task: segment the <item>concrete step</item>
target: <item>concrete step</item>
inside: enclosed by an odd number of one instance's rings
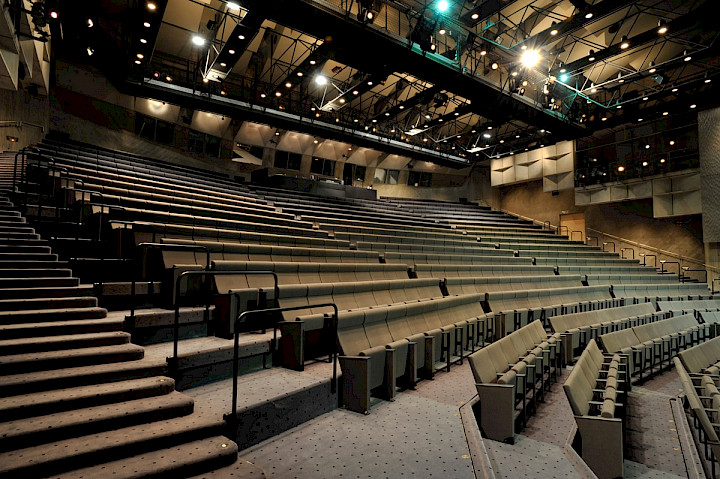
[[[45,298],[9,299],[0,299],[0,311],[33,311],[56,310],[66,308],[93,308],[97,306],[97,298],[90,296],[77,296],[73,297]]]
[[[4,398],[0,398],[0,422],[21,419],[90,407],[123,402],[144,398],[165,395],[174,391],[175,383],[173,379],[161,376],[159,377],[144,378],[104,384],[85,386]]]
[[[12,216],[0,215],[0,226],[12,226],[22,224],[27,224],[26,219],[18,215],[16,216]]]
[[[0,229],[0,241],[4,241],[9,239],[20,240],[39,240],[40,236],[32,231],[32,228],[26,228],[31,231],[14,231],[3,228],[4,229]]]
[[[5,253],[51,253],[51,249],[49,245],[43,244],[36,245],[24,243],[25,244],[9,244],[9,242],[5,241],[0,236],[0,254]]]
[[[154,423],[152,429],[144,425],[126,427],[112,431],[112,434],[102,433],[73,438],[48,444],[44,447],[32,447],[0,453],[0,477],[38,477],[46,475],[48,470],[55,474],[60,474],[69,471],[101,464],[152,451],[159,450],[221,434],[225,422],[217,415],[199,415],[195,413],[188,416],[170,419],[160,422]],[[85,477],[107,477],[102,474]]]
[[[4,339],[34,338],[61,335],[70,335],[88,333],[95,333],[117,331],[122,330],[125,323],[122,319],[114,318],[103,318],[93,319],[64,320],[36,323],[31,322],[18,324],[0,325],[0,336]]]
[[[4,277],[0,274],[0,289],[40,288],[67,288],[75,286],[79,286],[79,278],[71,277],[41,277]]]
[[[0,207],[0,218],[9,217],[20,217],[20,212],[13,208],[8,209],[7,207],[4,208]]]
[[[57,286],[51,287],[19,288],[0,288],[0,300],[11,299],[51,298],[70,297],[87,297],[95,293],[93,285],[79,285],[77,286],[61,287]]]
[[[0,272],[4,269],[38,269],[61,268],[67,268],[68,262],[64,261],[50,260],[25,260],[21,261],[13,260],[0,260]]]
[[[144,348],[133,344],[113,345],[54,351],[48,351],[0,356],[0,375],[14,375],[29,372],[77,367],[137,360],[142,359],[144,355]]]
[[[49,253],[33,253],[29,252],[25,253],[19,252],[12,253],[8,253],[0,252],[0,261],[5,262],[14,262],[37,261],[57,261],[59,257],[55,254]]]
[[[2,224],[0,221],[0,235],[1,233],[4,237],[4,233],[27,233],[34,234],[35,232],[33,228],[29,226],[19,225],[17,223],[7,224]]]
[[[32,278],[55,277],[72,277],[72,269],[58,267],[56,268],[35,268],[29,267],[25,268],[11,267],[0,268],[0,278],[6,279],[7,278]]]
[[[189,415],[193,412],[194,400],[186,395],[173,391],[166,395],[141,399],[62,412],[24,419],[9,421],[2,424],[4,433],[0,437],[0,451],[6,451],[44,444],[89,434],[140,424],[145,424],[171,418]]]
[[[4,339],[0,340],[0,356],[5,355],[10,355],[48,351],[55,351],[122,344],[126,344],[130,342],[130,334],[122,331],[111,331],[109,332],[80,334],[62,335],[43,337],[20,338],[12,339]]]
[[[96,466],[73,471],[59,476],[59,478],[104,477],[111,470],[113,479],[131,479],[153,477],[187,477],[227,466],[237,460],[238,447],[234,442],[223,436],[214,437],[178,445],[170,448],[149,452]],[[256,475],[253,477],[265,477]]]
[[[0,377],[0,397],[4,397],[94,384],[99,384],[167,374],[167,363],[163,360],[145,358],[140,360],[72,368],[60,369]]]

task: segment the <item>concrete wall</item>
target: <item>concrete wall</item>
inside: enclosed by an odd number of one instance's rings
[[[543,193],[541,180],[517,185],[497,188],[498,197],[494,201],[496,207],[541,221],[549,221],[554,225],[559,224],[559,216],[562,211],[570,213],[584,213],[587,228],[597,230],[635,242],[688,257],[703,260],[704,252],[701,215],[693,215],[676,218],[653,218],[652,209],[652,200],[648,199],[582,207],[574,205],[574,190],[561,191],[556,197],[548,193]],[[615,244],[618,252],[623,245]],[[592,237],[594,232],[588,232]]]
[[[14,91],[0,89],[0,151],[16,151],[26,146],[36,143],[42,139],[49,126],[49,102],[47,96],[34,96],[23,90]],[[13,125],[9,126],[4,122],[21,122],[21,126]],[[18,142],[12,142],[7,139],[8,136],[18,138]]]

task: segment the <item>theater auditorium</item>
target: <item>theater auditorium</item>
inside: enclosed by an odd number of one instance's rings
[[[208,478],[677,479],[716,478],[720,473],[720,68],[717,1],[700,0],[0,0],[0,478]]]

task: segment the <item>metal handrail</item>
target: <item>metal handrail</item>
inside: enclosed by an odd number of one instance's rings
[[[626,248],[621,248],[621,258],[624,259],[624,253],[627,249],[628,250],[632,252],[632,258],[634,261],[635,257],[635,252],[634,248],[628,247],[624,247]]]
[[[333,374],[331,382],[331,393],[336,393],[337,389],[337,339],[338,317],[338,308],[335,303],[330,302],[296,306],[281,308],[271,308],[256,310],[244,311],[238,315],[234,323],[234,340],[233,363],[233,386],[231,411],[223,416],[223,418],[232,433],[231,438],[235,437],[237,433],[237,412],[238,384],[239,340],[239,331],[241,323],[248,317],[256,314],[277,313],[315,308],[328,307],[332,307],[334,311],[332,318],[332,329],[333,333],[331,337],[333,342],[331,347],[333,367]]]
[[[690,269],[686,267],[682,268],[684,272],[685,273],[692,272],[700,272],[705,274],[705,283],[707,283],[708,279],[708,273],[706,269]],[[684,273],[683,275],[681,282],[685,283],[687,278]]]
[[[569,236],[569,227],[565,225],[560,225],[562,226],[558,226],[557,230],[556,230],[558,235],[562,235],[562,229],[565,228],[567,236],[568,234]]]
[[[583,238],[583,232],[580,230],[574,230],[570,232],[570,238],[569,238],[572,242],[573,234],[575,233],[579,233],[580,235],[580,240],[581,242],[584,241]]]
[[[553,229],[550,227],[552,226],[550,221],[548,220],[547,220],[542,223],[543,230],[544,228],[545,230],[545,225],[547,225],[547,229],[549,230]]]
[[[607,242],[604,242],[602,243],[603,247],[602,246],[602,251],[605,252],[605,246],[609,244],[612,244],[613,248],[613,253],[617,252],[616,251],[616,247],[615,242],[611,241]]]
[[[680,272],[681,268],[681,266],[680,262],[674,261],[670,261],[662,260],[661,263],[661,273],[665,273],[665,265],[668,264],[677,264],[678,266],[678,274],[679,282],[681,282],[681,276],[682,276]]]
[[[192,276],[216,276],[236,274],[251,275],[272,275],[274,279],[274,286],[275,296],[277,299],[279,292],[278,281],[278,277],[276,273],[272,271],[259,271],[227,270],[220,271],[212,270],[207,270],[205,271],[184,271],[175,279],[175,292],[173,309],[175,310],[175,314],[173,328],[173,356],[167,359],[171,376],[176,378],[178,369],[178,353],[179,331],[181,284],[183,279]],[[210,295],[208,293],[208,302]]]
[[[653,257],[654,259],[654,265],[653,265],[656,269],[657,265],[657,256],[653,254],[645,254],[641,253],[640,256],[643,257],[643,266],[646,266],[646,258],[649,257]]]
[[[169,243],[139,243],[140,255],[142,258],[148,249],[186,250],[203,251],[206,253],[206,257],[205,270],[209,269],[210,263],[210,252],[207,247],[199,245],[188,245]],[[136,280],[134,274],[131,284],[131,306],[130,315],[134,321],[135,315]],[[209,317],[209,303],[206,307],[206,315],[205,320],[207,321]]]
[[[596,247],[599,246],[599,242],[598,237],[594,236],[587,236],[586,238],[586,242],[589,246],[589,241],[592,239],[594,239],[596,243],[595,245]]]

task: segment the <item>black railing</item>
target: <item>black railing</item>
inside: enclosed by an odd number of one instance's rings
[[[595,241],[595,246],[599,246],[598,237],[591,236],[587,236],[586,238],[586,242],[590,245],[589,243],[591,239],[594,239]]]
[[[610,241],[608,242],[603,242],[602,245],[602,251],[605,252],[605,246],[610,244],[614,247],[613,248],[612,252],[615,253],[616,251],[616,247],[615,242]]]
[[[707,283],[708,279],[708,273],[706,269],[690,269],[687,267],[683,267],[683,274],[681,278],[681,282],[684,283],[690,279],[687,275],[687,273],[691,272],[695,272],[704,273],[704,282]]]
[[[559,226],[557,229],[557,233],[558,235],[562,235],[562,229],[564,228],[566,232],[566,236],[569,235],[569,230],[568,226]]]
[[[331,344],[329,349],[332,351],[333,373],[331,383],[331,393],[335,394],[337,390],[337,340],[338,318],[338,308],[336,304],[328,302],[329,303],[322,303],[281,308],[271,308],[265,309],[244,311],[238,315],[234,322],[233,381],[232,400],[231,411],[223,417],[226,422],[230,434],[229,438],[234,439],[237,435],[237,429],[238,423],[237,414],[239,355],[239,332],[241,324],[248,316],[259,314],[278,313],[308,309],[312,308],[333,307],[332,326],[331,324],[332,334],[330,337]]]
[[[145,257],[147,250],[151,249],[168,250],[181,250],[202,251],[206,253],[206,260],[204,270],[209,269],[210,263],[210,252],[207,247],[199,245],[188,245],[168,243],[141,243],[137,246],[140,248],[140,258],[141,264]],[[131,283],[131,304],[130,315],[134,321],[135,316],[136,302],[136,285],[137,281],[134,274]],[[209,320],[209,298],[206,304],[205,320]]]
[[[680,263],[675,261],[671,261],[661,260],[661,274],[662,274],[666,272],[665,267],[666,264],[676,264],[678,267],[678,279],[680,283],[681,281],[681,265]]]
[[[640,255],[643,259],[643,266],[647,266],[646,261],[646,259],[649,257],[653,257],[654,259],[654,263],[653,265],[656,269],[657,265],[657,256],[653,254],[643,254],[641,253]]]
[[[580,235],[580,240],[582,243],[583,239],[583,232],[579,230],[574,230],[570,232],[570,240],[574,239],[573,238],[573,234],[575,233],[579,233]]]
[[[635,259],[635,252],[634,248],[630,247],[623,247],[625,248],[621,248],[621,257],[622,259],[626,259],[624,256],[625,251],[627,250],[632,252],[632,258],[630,259]]]
[[[173,329],[173,356],[167,360],[171,376],[177,379],[178,365],[179,320],[180,316],[180,301],[182,280],[191,276],[206,277],[206,282],[208,276],[235,275],[271,275],[274,279],[274,289],[276,299],[279,291],[278,282],[278,277],[276,273],[272,271],[254,271],[232,270],[214,271],[216,270],[206,271],[183,271],[175,280],[175,285],[174,290],[175,294],[173,307],[175,311]],[[209,301],[209,293],[206,300]],[[206,310],[209,311],[209,304]]]
[[[548,220],[543,222],[543,228],[544,230],[547,224],[547,229],[549,230],[553,229],[550,227],[552,226],[550,221]]]

